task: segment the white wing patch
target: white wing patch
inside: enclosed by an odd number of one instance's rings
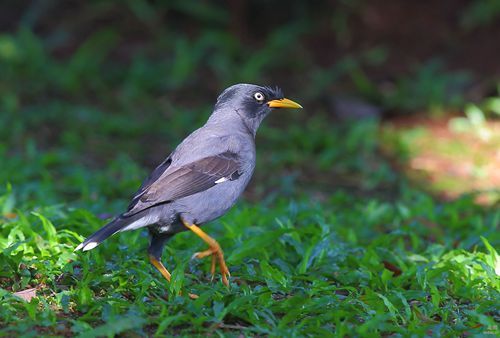
[[[214,182],[216,184],[222,183],[229,180],[229,178],[225,177],[223,177]]]

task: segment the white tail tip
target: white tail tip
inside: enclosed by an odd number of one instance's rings
[[[93,249],[100,243],[94,242],[89,242],[84,248],[83,246],[83,251],[88,251]]]
[[[88,251],[94,249],[100,243],[94,242],[90,242],[84,246],[84,243],[82,243],[75,248],[74,251],[74,252],[80,250],[84,251]]]

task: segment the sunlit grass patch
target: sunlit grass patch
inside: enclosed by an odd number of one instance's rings
[[[455,198],[463,194],[474,194],[478,202],[491,205],[497,203],[500,199],[500,175],[498,169],[500,165],[500,123],[493,121],[484,121],[483,128],[487,128],[489,137],[485,139],[471,130],[457,130],[451,127],[453,123],[441,120],[411,120],[407,122],[401,121],[394,123],[388,123],[382,129],[382,149],[396,160],[410,177],[419,185],[423,185],[426,189],[448,198]]]

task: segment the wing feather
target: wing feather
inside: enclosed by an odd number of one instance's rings
[[[166,173],[170,165],[168,159],[153,172],[136,194],[125,215],[129,216],[151,207],[169,202],[204,191],[216,185],[218,180],[225,178],[232,180],[238,179],[241,174],[241,165],[237,154],[230,152],[225,152],[220,154],[203,158]]]

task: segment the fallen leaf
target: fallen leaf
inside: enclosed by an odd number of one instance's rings
[[[393,272],[393,276],[396,277],[400,275],[401,275],[402,271],[398,267],[391,263],[387,261],[383,261],[383,264],[386,269],[392,272]]]
[[[31,288],[21,291],[15,292],[14,295],[25,300],[25,301],[30,302],[32,298],[36,297],[36,288]]]

